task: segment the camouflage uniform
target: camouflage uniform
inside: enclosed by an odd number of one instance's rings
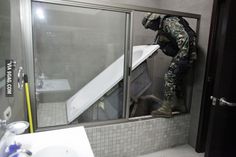
[[[167,72],[164,78],[165,82],[164,95],[164,101],[162,107],[153,114],[159,115],[163,115],[167,117],[171,117],[171,106],[173,106],[173,99],[176,94],[176,89],[180,87],[182,83],[183,78],[194,61],[197,57],[196,46],[196,36],[194,31],[190,27],[186,29],[180,22],[180,18],[175,16],[171,16],[163,17],[159,16],[158,14],[148,13],[144,19],[143,24],[145,28],[149,28],[155,31],[160,30],[164,32],[170,36],[174,39],[178,47],[178,49],[171,62]],[[160,37],[158,33],[154,43],[164,42],[167,39]]]
[[[182,79],[187,72],[187,71],[191,66],[194,61],[197,57],[196,49],[193,47],[196,47],[196,40],[195,36],[191,36],[192,39],[190,41],[190,37],[186,31],[183,25],[179,23],[179,18],[177,17],[167,17],[169,18],[165,18],[162,22],[163,26],[162,25],[163,31],[164,31],[168,33],[175,39],[178,46],[179,50],[177,54],[172,60],[168,69],[167,73],[166,73],[164,78],[165,82],[165,88],[164,92],[165,100],[172,101],[172,99],[176,94],[176,88],[182,83]]]

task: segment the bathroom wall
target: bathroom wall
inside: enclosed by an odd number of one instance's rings
[[[9,2],[5,2],[2,0],[0,2],[0,77],[1,75],[0,81],[4,81],[3,80],[5,73],[5,59],[9,58],[10,44],[10,4]],[[0,100],[5,100],[4,86],[0,86]],[[0,103],[1,119],[2,117],[2,112],[5,108],[6,103],[5,101],[1,101]]]
[[[4,2],[4,0],[1,0],[0,3],[0,73],[1,79],[0,77],[0,82],[4,81],[2,76],[6,75],[5,74],[5,59],[9,57],[10,45],[10,3],[8,2]],[[5,97],[5,86],[4,88],[5,82],[3,86],[1,84],[0,89],[0,119],[3,119],[3,111],[5,110],[8,103]],[[3,133],[0,128],[0,138]]]
[[[0,60],[1,64],[0,65],[5,65],[5,59],[13,59],[17,61],[17,67],[23,65],[23,58],[21,49],[21,45],[20,41],[21,41],[20,29],[19,24],[20,26],[19,7],[19,1],[17,0],[0,0]],[[10,106],[12,110],[12,116],[9,121],[22,120],[26,119],[25,118],[24,105],[24,99],[23,90],[17,90],[16,77],[15,80],[15,84],[14,89],[15,89],[13,98],[6,98],[5,95],[5,87],[0,88],[0,119],[4,119],[3,113],[8,106]],[[15,76],[17,75],[17,71],[16,69],[14,74]],[[1,136],[1,129],[0,131],[0,138]],[[4,69],[3,68],[5,74],[5,67]]]

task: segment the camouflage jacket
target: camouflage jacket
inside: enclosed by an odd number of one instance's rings
[[[191,63],[197,59],[196,44],[196,36],[191,36],[192,40],[190,40],[189,34],[188,34],[183,25],[179,22],[179,18],[174,16],[171,16],[166,18],[162,17],[161,18],[160,26],[159,26],[162,30],[163,31],[167,33],[173,38],[174,38],[176,42],[179,49],[178,53],[177,54],[174,58],[178,58],[189,57],[190,64]]]

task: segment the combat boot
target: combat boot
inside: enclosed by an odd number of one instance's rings
[[[151,114],[153,117],[161,117],[168,118],[172,117],[172,112],[171,105],[170,101],[163,101],[163,103],[161,107],[156,110],[152,111]]]
[[[182,113],[186,113],[187,112],[187,108],[185,104],[186,104],[186,103],[183,97],[181,98],[177,98],[176,95],[173,99],[173,103],[171,103],[171,108],[173,113],[174,112],[181,114]]]

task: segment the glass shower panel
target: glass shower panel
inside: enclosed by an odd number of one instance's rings
[[[126,13],[103,10],[43,3],[34,2],[32,8],[33,32],[34,61],[35,75],[35,89],[38,127],[44,127],[74,123],[108,120],[123,118],[123,81],[124,57],[126,29]]]

